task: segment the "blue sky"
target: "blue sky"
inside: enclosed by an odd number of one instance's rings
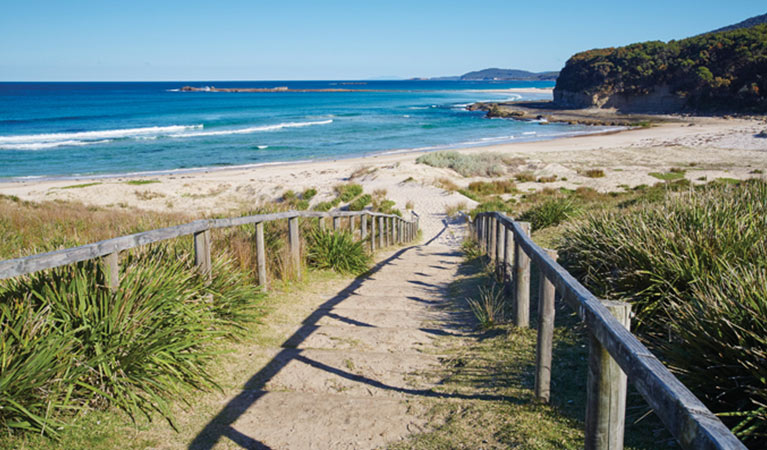
[[[455,75],[487,67],[517,68],[538,71],[560,69],[571,54],[583,50],[649,40],[667,40],[687,37],[767,12],[764,0],[711,1],[707,0],[573,1],[417,1],[386,0],[254,1],[139,0],[127,1],[42,0],[0,1],[0,81],[55,80],[258,80],[281,79],[358,79],[383,76],[405,77]]]

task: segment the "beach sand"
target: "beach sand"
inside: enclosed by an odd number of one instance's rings
[[[201,216],[214,214],[235,215],[260,204],[278,199],[288,189],[299,192],[312,187],[319,191],[313,203],[334,199],[333,186],[351,181],[361,184],[368,193],[381,189],[402,211],[410,201],[415,211],[422,215],[422,224],[427,232],[441,228],[446,206],[464,203],[470,208],[476,203],[456,192],[447,191],[439,187],[437,180],[447,178],[462,187],[482,178],[465,178],[448,169],[440,169],[415,163],[420,153],[378,154],[359,158],[241,168],[231,168],[143,177],[84,178],[75,180],[43,180],[0,183],[0,194],[13,195],[29,201],[63,200],[116,208],[133,207],[152,210],[181,211]],[[529,182],[517,184],[521,192],[548,187],[574,189],[584,185],[602,192],[617,191],[643,184],[651,185],[660,181],[648,173],[665,172],[674,167],[686,169],[685,177],[695,183],[722,178],[743,179],[766,176],[759,171],[767,171],[767,139],[754,137],[767,126],[763,119],[684,118],[680,122],[605,134],[580,136],[546,141],[506,144],[456,150],[463,153],[496,152],[516,158],[521,162],[512,170],[533,172],[537,177],[557,175],[558,181],[547,183]],[[602,178],[589,178],[582,173],[589,169],[603,169],[606,175]],[[126,182],[145,179],[157,180],[152,184],[137,185]],[[88,186],[71,187],[91,183],[99,183]]]

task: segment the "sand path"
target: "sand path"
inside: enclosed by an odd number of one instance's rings
[[[456,275],[461,259],[457,244],[463,233],[460,224],[444,222],[443,215],[435,213],[422,216],[424,244],[407,246],[379,254],[382,258],[369,276],[357,279],[341,290],[330,295],[316,298],[314,310],[308,316],[266,325],[284,329],[287,337],[279,347],[254,346],[250,353],[268,357],[268,362],[249,378],[240,389],[223,399],[218,413],[198,433],[189,446],[195,450],[217,447],[293,449],[330,448],[376,448],[422,430],[426,424],[417,416],[425,404],[441,397],[432,390],[437,382],[426,375],[440,364],[440,348],[446,343],[444,336],[467,340],[471,334],[467,312],[454,309],[447,296],[447,287]]]

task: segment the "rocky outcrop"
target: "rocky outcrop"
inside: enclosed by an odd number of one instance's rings
[[[678,112],[685,107],[685,98],[673,92],[668,85],[661,85],[649,93],[642,95],[630,95],[622,93],[613,93],[601,92],[593,93],[568,91],[561,89],[554,89],[554,103],[558,106],[564,108],[613,108],[622,112],[641,113],[669,113]]]

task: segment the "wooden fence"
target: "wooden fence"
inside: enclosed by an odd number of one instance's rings
[[[371,252],[389,245],[411,242],[416,238],[419,227],[419,216],[413,212],[411,221],[398,216],[364,211],[354,212],[341,211],[329,212],[290,211],[277,213],[256,215],[235,218],[198,220],[190,223],[129,235],[81,246],[10,260],[0,261],[0,280],[93,259],[102,258],[107,268],[109,286],[115,290],[119,284],[119,252],[157,242],[192,235],[194,240],[195,264],[202,273],[210,276],[211,264],[211,242],[210,233],[212,229],[233,227],[255,223],[255,237],[258,277],[259,283],[265,290],[268,286],[263,224],[271,221],[288,220],[288,237],[291,265],[300,277],[301,271],[299,218],[317,218],[321,228],[324,228],[324,220],[330,217],[334,229],[339,229],[343,218],[349,219],[349,229],[354,231],[358,217],[362,240],[368,240]]]
[[[528,328],[530,319],[530,261],[534,262],[540,273],[536,362],[535,395],[540,401],[548,402],[550,394],[550,381],[556,293],[575,311],[587,327],[589,346],[585,440],[586,449],[623,449],[627,378],[637,389],[682,447],[693,449],[742,449],[746,448],[715,415],[660,362],[630,331],[630,304],[599,300],[556,262],[556,252],[542,249],[531,240],[529,223],[515,221],[498,212],[479,213],[473,222],[469,220],[470,230],[482,249],[495,264],[499,277],[512,295],[513,320],[516,326]]]

